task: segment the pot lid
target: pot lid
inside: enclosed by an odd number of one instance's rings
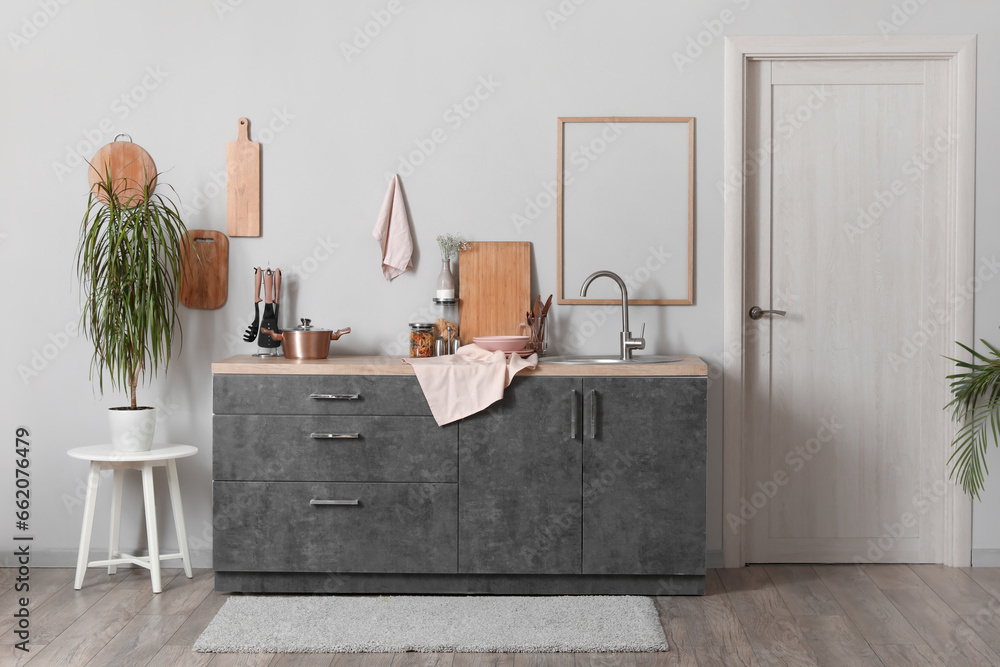
[[[290,331],[301,331],[324,332],[328,332],[332,330],[326,329],[311,326],[311,319],[305,318],[300,318],[300,325]]]

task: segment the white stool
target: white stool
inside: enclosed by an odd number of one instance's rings
[[[189,445],[154,445],[151,450],[143,452],[129,452],[117,451],[109,443],[72,449],[67,454],[73,458],[91,461],[74,588],[81,589],[87,566],[108,566],[108,574],[116,574],[117,565],[129,563],[150,569],[153,593],[162,592],[160,560],[182,558],[185,575],[189,578],[193,576],[187,542],[175,459],[194,455],[199,449]],[[141,469],[149,556],[139,557],[119,552],[120,524],[124,469]],[[89,551],[101,470],[113,469],[114,489],[111,512],[111,523],[108,560],[88,562]],[[153,478],[153,467],[166,466],[169,490],[180,553],[160,555],[159,551]]]

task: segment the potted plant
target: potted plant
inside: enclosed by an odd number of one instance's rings
[[[146,379],[169,366],[175,326],[181,335],[177,312],[179,285],[182,269],[180,244],[187,232],[176,205],[169,199],[155,193],[155,179],[143,179],[144,184],[127,186],[125,180],[104,172],[90,194],[81,227],[81,237],[77,255],[77,272],[80,280],[83,304],[80,329],[94,345],[91,374],[97,373],[100,390],[103,396],[105,371],[113,388],[128,391],[130,406],[109,408],[113,444],[117,450],[144,451],[151,447],[156,419],[156,408],[137,405],[136,390],[141,378]]]
[[[970,362],[952,359],[962,371],[949,376],[953,399],[946,407],[954,408],[954,416],[962,425],[952,444],[955,449],[948,462],[952,464],[952,476],[960,481],[965,492],[979,499],[979,493],[984,487],[985,476],[987,472],[986,453],[990,440],[1000,443],[1000,350],[984,340],[980,340],[988,350],[988,354],[982,354],[963,344],[957,343],[973,356]]]

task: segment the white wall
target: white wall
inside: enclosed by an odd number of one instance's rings
[[[239,339],[252,313],[252,265],[282,266],[286,277],[284,324],[305,315],[321,325],[354,329],[336,346],[339,353],[386,353],[431,296],[439,265],[434,236],[457,231],[474,240],[524,240],[533,242],[535,292],[555,292],[555,211],[546,198],[533,224],[518,228],[511,220],[555,178],[558,115],[688,115],[697,117],[697,247],[696,306],[634,308],[633,322],[644,322],[651,351],[697,353],[711,362],[717,378],[722,352],[722,200],[716,185],[722,175],[723,40],[710,32],[724,27],[726,34],[878,34],[879,20],[903,33],[980,33],[978,256],[998,254],[1000,230],[993,220],[999,190],[989,185],[1000,173],[994,117],[1000,104],[997,24],[1000,6],[980,0],[843,0],[718,0],[711,2],[515,0],[505,2],[380,0],[346,3],[272,3],[255,0],[147,2],[8,0],[0,11],[4,43],[0,48],[0,262],[8,339],[1,399],[7,448],[0,458],[0,507],[11,507],[14,427],[32,429],[32,523],[38,563],[72,564],[79,532],[84,464],[66,458],[65,449],[107,439],[104,408],[124,402],[120,395],[97,396],[88,377],[89,343],[62,333],[77,322],[78,292],[72,269],[78,229],[86,198],[86,172],[79,161],[123,131],[147,149],[188,210],[188,227],[225,230],[225,143],[235,139],[237,117],[250,117],[252,138],[263,141],[263,237],[231,240],[229,302],[220,311],[182,311],[185,345],[168,372],[140,394],[165,410],[157,439],[196,444],[202,451],[179,464],[189,530],[199,565],[209,565],[211,494],[211,361],[253,350]],[[448,137],[404,182],[419,250],[417,269],[388,284],[381,277],[372,229],[391,172],[437,127]],[[709,470],[709,547],[721,549],[721,382],[710,391]],[[987,283],[976,296],[977,334],[998,341],[1000,284]],[[586,307],[556,307],[551,327],[557,342],[572,340],[600,310]],[[348,62],[340,45],[389,7],[399,10],[376,38]],[[617,323],[614,315],[576,350],[595,354],[616,349]],[[1000,548],[1000,527],[976,514],[975,548]],[[448,110],[478,89],[484,100],[459,126]],[[123,530],[123,546],[141,544],[139,511],[134,503]],[[95,546],[106,540],[107,491],[101,498]],[[1000,507],[1000,480],[993,478],[983,502],[990,508]],[[691,62],[679,68],[674,57],[701,39]],[[641,239],[642,220],[616,221]],[[125,494],[138,501],[138,482],[131,478]]]

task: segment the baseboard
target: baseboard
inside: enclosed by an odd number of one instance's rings
[[[723,550],[710,550],[712,549],[706,551],[706,568],[711,569],[724,568],[724,554]]]
[[[972,549],[972,567],[1000,567],[1000,549]]]
[[[75,568],[77,559],[78,551],[74,549],[40,549],[30,548],[30,567],[51,568],[60,567]],[[197,551],[191,550],[192,568],[212,568],[212,555],[210,551]],[[19,567],[17,556],[11,553],[5,553],[2,560],[2,567]],[[91,549],[89,560],[93,561],[107,559],[107,551]],[[172,560],[162,561],[162,567],[169,568],[181,567],[181,560]],[[137,552],[128,552],[140,556],[147,555],[145,549]],[[165,550],[161,553],[176,553],[176,547],[169,551]],[[123,565],[122,567],[132,567]]]

